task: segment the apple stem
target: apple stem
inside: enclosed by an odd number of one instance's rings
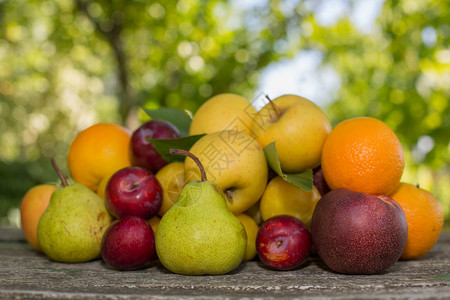
[[[207,178],[205,170],[202,164],[199,159],[195,155],[188,151],[183,149],[170,149],[169,152],[173,155],[181,155],[189,157],[196,163],[200,170],[201,176],[201,180],[202,182],[207,181]]]
[[[61,181],[63,187],[67,187],[68,185],[67,181],[59,167],[56,162],[55,158],[51,158],[51,163],[53,167],[58,175]]]
[[[266,95],[267,100],[268,99],[270,104],[275,112],[277,116],[277,120],[278,119],[280,118],[282,113],[277,105],[272,101],[268,95]]]

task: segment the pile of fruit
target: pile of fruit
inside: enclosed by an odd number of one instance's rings
[[[41,185],[31,188],[23,198],[20,209],[23,233],[31,245],[54,261],[78,263],[102,258],[109,267],[120,270],[133,270],[147,267],[157,259],[171,272],[188,275],[225,274],[237,268],[242,262],[257,259],[269,267],[278,270],[291,270],[302,265],[314,251],[332,271],[347,274],[376,274],[387,270],[399,259],[416,259],[426,254],[438,240],[443,224],[443,210],[432,194],[412,184],[401,182],[404,165],[402,146],[394,132],[382,121],[369,117],[359,117],[342,121],[333,128],[323,111],[311,101],[297,95],[285,95],[269,100],[259,112],[243,97],[233,94],[219,94],[206,101],[191,118],[180,110],[163,110],[148,113],[152,118],[132,132],[119,124],[103,123],[95,124],[78,133],[70,145],[67,160],[71,180],[67,180],[53,159],[52,163],[61,180],[61,186]]]

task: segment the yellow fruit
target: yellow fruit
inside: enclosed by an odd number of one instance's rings
[[[170,209],[177,199],[181,191],[185,184],[184,173],[184,163],[180,162],[173,162],[168,164],[163,167],[156,173],[155,177],[159,182],[163,191],[161,207],[158,214],[161,218],[169,208]]]
[[[148,222],[152,229],[155,234],[156,234],[156,231],[158,226],[160,222],[160,218],[157,216],[155,216],[149,220],[148,221]]]
[[[109,123],[99,123],[89,127],[78,134],[71,143],[68,154],[68,165],[70,174],[74,181],[82,184],[96,192],[101,181],[103,179],[110,174],[120,169],[131,165],[129,149],[130,146],[131,132],[125,128],[117,124]]]
[[[308,192],[296,187],[279,176],[275,176],[268,184],[260,201],[260,211],[263,222],[274,216],[281,215],[289,215],[295,217],[303,222],[307,228],[310,228],[311,221],[313,212],[318,201],[321,197],[317,189],[313,186],[312,191]]]
[[[253,259],[256,255],[256,238],[259,228],[259,227],[254,220],[254,219],[249,216],[245,214],[241,214],[236,217],[240,220],[244,227],[246,231],[247,237],[247,242],[246,251],[244,259],[245,261],[249,261]]]
[[[406,260],[417,259],[428,253],[437,241],[440,235],[443,226],[444,218],[442,207],[433,194],[414,185],[401,182],[393,193],[389,197],[395,200],[402,208],[405,214],[408,226],[408,235],[406,245],[401,255],[400,259]]]
[[[267,183],[268,171],[267,162],[263,150],[256,140],[244,132],[227,130],[208,134],[204,136],[200,139],[191,147],[190,152],[198,158],[202,164],[206,172],[208,180],[218,184],[226,196],[228,208],[236,215],[245,211],[255,204],[260,198]],[[185,180],[188,182],[201,179],[200,170],[195,162],[191,159],[187,158],[184,163],[185,167]]]
[[[115,172],[112,173],[104,177],[100,182],[97,189],[97,195],[98,195],[103,199],[105,199],[105,193],[107,185],[108,182],[111,177]]]
[[[282,170],[289,173],[296,173],[319,166],[321,157],[321,153],[324,142],[331,129],[331,125],[326,115],[319,106],[305,98],[295,95],[284,95],[274,99],[256,114],[252,128],[257,140],[263,148],[274,141],[275,143]]]
[[[193,117],[190,127],[189,134],[194,135],[198,134],[211,133],[224,130],[238,130],[250,134],[251,125],[256,112],[252,105],[243,97],[232,93],[222,93],[211,98],[202,104]]]

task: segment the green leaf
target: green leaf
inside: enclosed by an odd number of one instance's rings
[[[173,155],[169,152],[171,148],[177,149],[190,150],[194,143],[206,134],[197,135],[189,136],[173,139],[147,139],[153,145],[155,149],[167,162],[184,161],[184,156]]]
[[[275,142],[273,142],[264,147],[264,152],[269,165],[274,171],[286,181],[303,190],[307,192],[311,191],[313,186],[313,173],[311,168],[300,173],[284,173],[281,168],[281,166],[277,152]]]
[[[180,132],[180,136],[184,137],[188,136],[189,129],[192,119],[190,115],[187,112],[180,109],[169,107],[162,107],[155,110],[151,110],[143,108],[144,111],[153,119],[167,121],[174,125]]]

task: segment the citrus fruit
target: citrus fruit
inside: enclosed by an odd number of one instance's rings
[[[389,197],[395,200],[402,208],[405,214],[408,226],[408,235],[406,245],[401,255],[400,259],[407,260],[416,259],[421,257],[431,250],[431,249],[437,241],[442,230],[444,219],[442,207],[433,194],[412,184],[401,182],[393,193]]]
[[[56,185],[46,184],[41,184],[33,187],[29,189],[23,197],[20,205],[21,227],[25,237],[29,244],[33,246],[35,250],[42,252],[42,250],[38,242],[37,237],[37,227],[41,216],[46,209],[50,201],[51,196],[57,187]]]
[[[68,166],[70,174],[74,181],[85,185],[93,191],[97,191],[98,186],[103,178],[120,169],[131,165],[129,149],[130,146],[131,132],[127,129],[120,125],[112,123],[97,123],[80,132],[74,139],[69,147],[68,156]]]
[[[402,146],[396,134],[383,122],[377,119],[370,117],[358,117],[343,121],[334,127],[326,139],[322,151],[322,158],[321,163],[323,175],[327,183],[331,189],[344,188],[358,192],[380,195],[389,195],[397,186],[400,182],[404,167],[404,158]]]

